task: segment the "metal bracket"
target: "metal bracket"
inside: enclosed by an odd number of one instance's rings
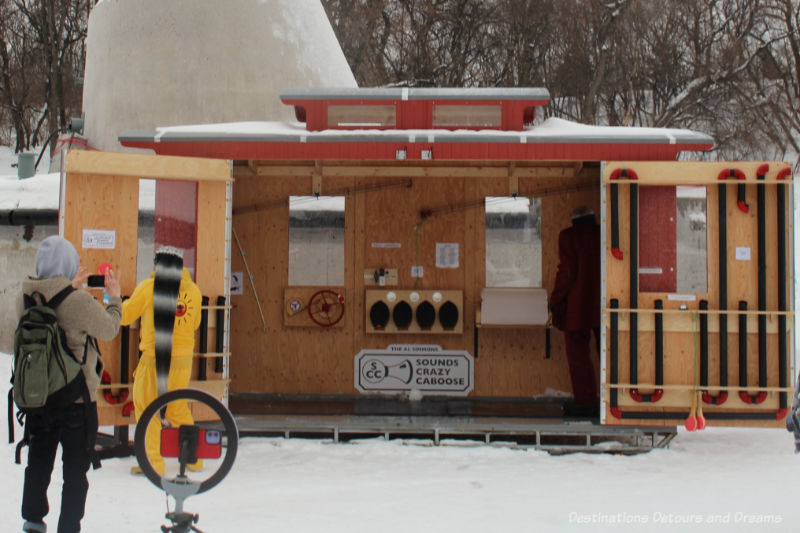
[[[514,162],[509,164],[508,173],[509,195],[515,198],[517,197],[519,188],[519,183],[518,174],[516,171]]]
[[[312,172],[312,192],[314,196],[319,197],[321,194],[322,180],[322,176],[321,161],[315,161],[314,168]]]

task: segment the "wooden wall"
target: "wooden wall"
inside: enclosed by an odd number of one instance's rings
[[[708,300],[709,387],[719,384],[718,174],[732,166],[744,173],[748,214],[736,209],[736,184],[727,185],[728,309],[737,309],[739,301],[747,301],[747,393],[767,392],[765,401],[754,406],[739,399],[739,313],[728,318],[728,400],[722,406],[702,405],[712,424],[780,426],[780,393],[777,351],[777,239],[787,239],[788,287],[794,270],[790,235],[778,235],[775,207],[777,196],[776,173],[787,165],[771,163],[766,183],[767,387],[758,387],[757,239],[756,170],[762,163],[609,163],[602,178],[599,166],[549,162],[387,163],[253,161],[234,167],[232,241],[227,241],[225,206],[230,170],[225,162],[162,157],[69,152],[64,193],[63,234],[78,247],[82,262],[92,270],[107,261],[122,273],[123,294],[133,292],[136,265],[138,178],[198,179],[198,216],[197,283],[212,302],[226,291],[225,246],[232,248],[232,270],[245,273],[243,294],[232,296],[230,382],[231,391],[298,394],[354,394],[354,356],[364,348],[384,349],[391,344],[437,344],[445,349],[474,351],[475,315],[485,283],[485,197],[517,195],[542,198],[542,285],[550,292],[556,274],[558,232],[569,225],[572,209],[587,204],[603,215],[606,233],[603,386],[606,424],[677,424],[688,411],[698,390],[698,301]],[[620,247],[626,255],[621,262],[610,253],[610,174],[616,167],[635,170],[641,186],[707,185],[707,291],[685,297],[670,293],[640,292],[637,301],[638,390],[647,395],[655,388],[655,320],[651,310],[657,298],[664,302],[664,394],[656,403],[640,403],[631,397],[630,350],[630,186],[626,183],[619,185]],[[345,195],[345,284],[337,289],[345,298],[344,319],[335,327],[287,324],[288,266],[290,195]],[[546,358],[544,328],[486,328],[481,328],[473,397],[529,397],[571,389],[561,333],[553,329],[551,357]],[[376,287],[364,283],[364,269],[397,269],[397,290],[456,290],[463,294],[462,333],[376,334],[365,331],[366,291]],[[116,229],[118,241],[114,250],[81,249],[82,229]],[[610,379],[610,303],[612,297],[620,302],[616,382]],[[458,243],[459,268],[437,268],[435,255],[437,242]],[[224,394],[225,381],[210,360],[198,357],[211,380],[204,384]],[[101,403],[101,423],[129,423],[118,406]],[[789,386],[793,367],[793,313],[785,313],[788,322]],[[104,357],[114,383],[121,380],[118,357]],[[119,340],[103,345],[104,354],[118,354]],[[751,260],[736,259],[735,248],[750,249]],[[791,195],[787,193],[786,228],[791,228]],[[424,266],[424,278],[412,278],[411,266]],[[375,247],[373,243],[399,243],[399,247]],[[136,332],[132,332],[132,354],[136,354]],[[617,391],[615,403],[610,403],[612,389]],[[214,330],[208,332],[212,351]],[[601,187],[607,198],[601,206]]]
[[[225,189],[230,177],[230,166],[224,161],[101,152],[70,151],[67,155],[64,189],[63,228],[63,236],[74,244],[79,253],[82,265],[95,273],[101,263],[110,263],[120,278],[122,295],[131,295],[136,285],[138,238],[139,179],[198,180],[198,196],[196,281],[204,296],[209,296],[212,303],[226,292],[225,265],[226,220]],[[127,376],[123,378],[120,365],[121,342],[119,336],[110,342],[99,342],[105,366],[115,387],[112,392],[116,395],[128,388],[122,381],[132,382],[132,374],[138,359],[138,322],[131,326],[129,350],[130,356]],[[119,425],[133,423],[133,415],[123,416],[122,407],[132,399],[116,404],[106,402],[101,393],[97,402],[101,425]],[[115,230],[116,238],[114,249],[88,249],[81,246],[84,229]],[[194,371],[196,377],[199,364],[208,364],[207,383],[194,382],[195,386],[207,389],[220,397],[226,392],[221,374],[213,372],[213,363],[198,355]],[[216,324],[214,320],[208,337],[213,340]],[[103,290],[94,290],[95,296],[101,301]]]
[[[727,399],[721,406],[700,402],[704,416],[714,425],[782,426],[778,356],[778,293],[777,242],[782,237],[787,245],[787,303],[791,311],[793,259],[790,234],[792,186],[786,187],[786,235],[777,235],[777,173],[787,164],[770,162],[765,184],[767,372],[767,388],[758,388],[758,218],[756,176],[762,162],[676,163],[611,162],[607,164],[603,177],[607,197],[604,205],[607,233],[604,325],[610,349],[610,301],[617,298],[621,309],[638,308],[638,376],[630,376],[630,312],[619,312],[618,387],[617,402],[611,401],[612,379],[610,353],[606,360],[606,424],[653,424],[674,425],[684,423],[700,388],[701,347],[699,301],[708,301],[708,387],[720,385],[720,339],[719,184],[726,183],[727,269],[727,309],[737,311],[740,300],[748,302],[746,348],[748,393],[768,392],[766,399],[758,405],[745,403],[739,396],[739,312],[728,314]],[[637,183],[640,191],[649,185],[697,185],[706,186],[707,288],[705,292],[682,294],[671,292],[639,292],[636,305],[631,305],[631,262],[630,219],[631,183]],[[664,355],[663,396],[656,402],[638,402],[630,395],[635,380],[642,395],[656,391],[655,316],[652,312],[655,300],[663,301]],[[639,180],[617,180],[619,193],[620,247],[624,255],[621,261],[611,254],[611,174],[620,167],[634,171]],[[741,170],[746,180],[718,180],[719,174],[732,168]],[[787,315],[788,364],[791,368],[793,312]],[[737,207],[737,185],[744,182],[748,213]],[[639,241],[656,238],[640,229]],[[795,381],[786,367],[789,387]],[[709,387],[708,392],[715,397],[720,391]]]
[[[237,392],[316,394],[355,394],[353,371],[355,355],[364,348],[385,348],[391,344],[437,344],[446,349],[473,351],[475,310],[485,283],[484,248],[485,228],[484,197],[509,196],[512,189],[522,196],[542,196],[542,277],[545,288],[551,289],[556,273],[558,231],[570,224],[570,213],[575,206],[588,203],[599,213],[599,168],[583,168],[574,164],[514,165],[492,163],[454,166],[443,163],[374,165],[326,162],[324,166],[307,163],[251,162],[249,166],[235,167],[233,227],[243,250],[234,249],[232,271],[245,271],[249,267],[255,285],[246,284],[243,295],[233,296],[231,390]],[[287,327],[284,322],[288,267],[289,195],[312,195],[315,173],[323,195],[345,195],[345,279],[346,307],[343,327]],[[482,328],[478,358],[475,362],[475,387],[472,395],[490,397],[528,397],[545,394],[547,389],[571,391],[561,333],[553,330],[552,357],[545,359],[545,329],[530,328],[500,329]],[[462,290],[464,326],[462,334],[370,334],[365,332],[365,291],[376,287],[364,285],[364,269],[398,269],[397,289]],[[436,242],[459,243],[459,268],[436,268]],[[422,264],[425,275],[415,283],[410,267]],[[372,247],[372,243],[400,243],[400,248]],[[261,321],[256,295],[266,319]],[[421,212],[431,211],[423,221]]]

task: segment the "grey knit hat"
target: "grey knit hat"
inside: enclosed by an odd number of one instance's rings
[[[72,243],[60,236],[51,236],[42,241],[38,249],[35,261],[36,274],[39,279],[48,279],[62,276],[72,280],[77,274],[80,261],[78,253]]]

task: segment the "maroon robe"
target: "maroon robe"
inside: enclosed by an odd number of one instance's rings
[[[593,214],[572,220],[574,225],[561,231],[559,235],[559,263],[554,287],[548,302],[553,315],[553,325],[565,332],[565,347],[576,404],[593,403],[599,401],[598,390],[599,378],[595,372],[591,356],[591,332],[599,333],[600,319],[600,288],[601,278],[600,249],[600,228]]]

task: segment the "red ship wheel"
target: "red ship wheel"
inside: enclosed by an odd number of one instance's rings
[[[313,322],[323,327],[330,327],[336,324],[343,318],[344,312],[344,297],[330,290],[320,290],[311,297],[307,306],[309,315]]]

